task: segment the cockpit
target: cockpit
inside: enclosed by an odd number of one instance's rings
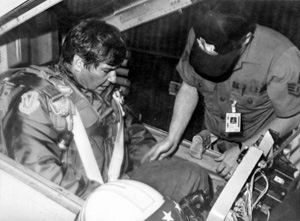
[[[124,220],[144,220],[169,201],[162,197],[160,192],[140,183],[130,182],[127,178],[117,179],[94,192],[93,196],[86,200],[53,181],[41,176],[32,170],[30,163],[8,157],[23,148],[19,145],[11,154],[8,146],[18,142],[19,137],[14,136],[11,131],[18,131],[18,127],[9,128],[14,120],[11,101],[16,97],[9,97],[15,86],[26,94],[13,102],[20,102],[19,111],[28,116],[43,104],[25,85],[31,80],[23,76],[21,83],[10,77],[30,66],[39,77],[45,69],[37,68],[60,64],[64,41],[72,27],[81,20],[95,18],[117,28],[126,46],[126,54],[122,63],[118,64],[116,71],[116,87],[123,97],[111,98],[118,102],[99,114],[101,123],[113,121],[112,119],[101,121],[113,111],[121,113],[123,103],[134,118],[133,123],[140,122],[158,142],[168,139],[169,130],[185,125],[178,138],[176,149],[170,155],[203,168],[208,174],[213,194],[208,196],[206,192],[199,192],[180,201],[181,209],[187,214],[181,220],[195,221],[204,220],[201,213],[205,210],[205,220],[268,220],[279,205],[287,205],[284,200],[297,180],[300,168],[299,127],[289,127],[288,133],[281,137],[280,132],[272,127],[272,121],[277,117],[281,119],[294,119],[293,125],[300,125],[297,119],[300,82],[300,55],[298,51],[300,47],[300,1],[245,1],[251,21],[276,32],[262,31],[260,36],[245,35],[255,50],[266,47],[261,53],[245,48],[245,54],[237,56],[235,63],[226,69],[226,73],[244,70],[254,78],[229,75],[217,81],[202,73],[204,65],[219,68],[215,56],[223,55],[221,51],[226,42],[219,45],[206,37],[211,32],[199,31],[203,36],[199,38],[195,23],[195,17],[213,22],[221,17],[202,17],[198,9],[215,2],[231,2],[223,0],[12,0],[0,2],[0,105],[1,131],[6,129],[5,133],[1,132],[0,163],[0,220],[74,220],[78,221],[105,220],[122,220],[118,218],[107,218],[114,213],[121,213]],[[56,83],[61,79],[54,74],[55,80],[51,84],[60,89],[57,94],[55,89],[43,90],[47,87],[37,87],[38,93],[46,91],[45,106],[52,110],[51,120],[55,119],[57,127],[72,127],[76,118],[68,119],[67,115],[78,113],[79,108],[68,103],[66,118],[52,118],[55,109],[61,116],[67,102],[60,99],[72,97],[67,84]],[[235,144],[235,138],[239,144],[240,151],[236,160],[236,169],[223,176],[218,159]],[[194,52],[200,61],[204,55],[198,49],[203,48],[213,56],[211,63],[202,63],[198,67],[192,65],[197,61],[188,61]],[[118,120],[105,134],[111,133],[117,141],[121,135],[113,128],[121,128],[121,122],[127,124],[129,119],[115,116],[113,120]],[[188,110],[188,122],[174,124],[177,109]],[[64,167],[63,160],[70,156],[63,150],[49,150],[61,161],[62,172]],[[259,138],[247,143],[246,127],[252,134],[261,133]],[[26,129],[28,138],[36,132],[30,130],[37,125],[33,123]],[[88,101],[95,96],[88,88],[80,88],[80,92],[89,91]],[[34,145],[48,143],[52,135],[45,140],[34,141]],[[165,212],[162,220],[175,220]],[[177,106],[180,95],[186,106]],[[83,59],[77,58],[78,65],[71,68],[75,72]],[[188,101],[194,102],[194,95],[198,101],[189,109]],[[276,128],[282,128],[286,123],[280,120]],[[237,23],[224,31],[229,32],[237,27]],[[118,143],[105,136],[107,143]],[[100,102],[108,102],[101,94]],[[65,145],[65,140],[59,140],[57,144]],[[266,113],[271,105],[275,111]],[[8,134],[14,137],[13,141],[6,138]],[[216,36],[216,43],[221,39],[221,34]],[[283,41],[282,47],[273,46]],[[285,102],[284,95],[292,97]],[[281,34],[290,40],[282,40]],[[190,78],[186,72],[194,72]],[[183,94],[184,89],[192,93]],[[284,113],[286,106],[292,106]],[[269,36],[277,37],[274,41]],[[175,208],[180,208],[176,201]],[[52,136],[61,138],[60,134]],[[225,150],[218,147],[224,145]],[[128,134],[134,133],[133,128]],[[209,16],[215,16],[213,11]],[[99,110],[102,104],[97,104]],[[97,210],[99,205],[103,210]],[[68,144],[72,143],[72,136]]]

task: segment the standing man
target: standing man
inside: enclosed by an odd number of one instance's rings
[[[176,98],[168,136],[162,141],[155,145],[142,161],[162,159],[174,152],[189,121],[199,99],[199,93],[204,97],[205,119],[205,125],[207,129],[221,140],[223,152],[222,156],[216,159],[219,163],[216,171],[223,177],[228,179],[234,171],[237,165],[237,160],[241,147],[254,144],[269,129],[276,131],[281,138],[300,124],[300,101],[299,97],[300,71],[300,54],[298,49],[284,36],[273,30],[254,23],[243,9],[241,1],[221,1],[205,1],[196,13],[183,54],[177,66],[178,71],[183,81]]]
[[[208,175],[202,168],[187,161],[176,158],[159,162],[141,164],[141,159],[156,142],[154,138],[138,120],[132,117],[126,107],[122,108],[119,95],[115,90],[116,70],[125,58],[126,48],[120,33],[115,27],[97,19],[86,19],[73,27],[67,35],[63,44],[61,58],[58,64],[47,67],[32,66],[17,73],[5,80],[3,98],[10,102],[5,111],[6,115],[4,119],[3,132],[6,143],[6,152],[11,158],[84,199],[99,186],[103,183],[118,179],[129,178],[143,182],[178,201],[190,193],[201,189],[208,192]],[[86,156],[89,149],[92,155]],[[93,162],[96,167],[91,166]]]

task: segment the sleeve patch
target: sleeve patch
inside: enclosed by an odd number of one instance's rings
[[[21,99],[22,99],[20,104],[19,105],[19,111],[28,115],[37,110],[40,105],[40,103],[38,99],[39,95],[38,92],[34,91],[30,91],[22,95]]]
[[[288,83],[288,93],[297,97],[299,97],[300,93],[300,84],[298,83]]]

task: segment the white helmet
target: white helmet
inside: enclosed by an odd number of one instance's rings
[[[158,192],[149,186],[143,183],[137,181],[129,180],[116,180],[118,181],[111,182],[104,184],[95,190],[87,199],[79,216],[79,221],[141,221],[145,220],[149,217],[162,206],[165,202],[164,197]]]

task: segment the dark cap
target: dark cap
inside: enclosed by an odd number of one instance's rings
[[[198,73],[217,77],[227,72],[239,55],[242,43],[246,35],[250,32],[254,32],[255,25],[243,9],[243,5],[236,1],[224,1],[220,0],[217,2],[209,3],[200,5],[200,6],[196,11],[192,26],[195,33],[195,40],[190,55],[190,63]],[[201,44],[208,47],[211,51],[203,50]]]
[[[230,73],[227,73],[234,65],[238,59],[240,53],[239,50],[234,50],[222,55],[223,54],[213,55],[209,54],[202,50],[199,46],[197,39],[195,39],[190,53],[189,62],[190,64],[198,74],[205,78],[209,80],[216,81],[222,81],[222,79],[213,79],[225,75]]]

